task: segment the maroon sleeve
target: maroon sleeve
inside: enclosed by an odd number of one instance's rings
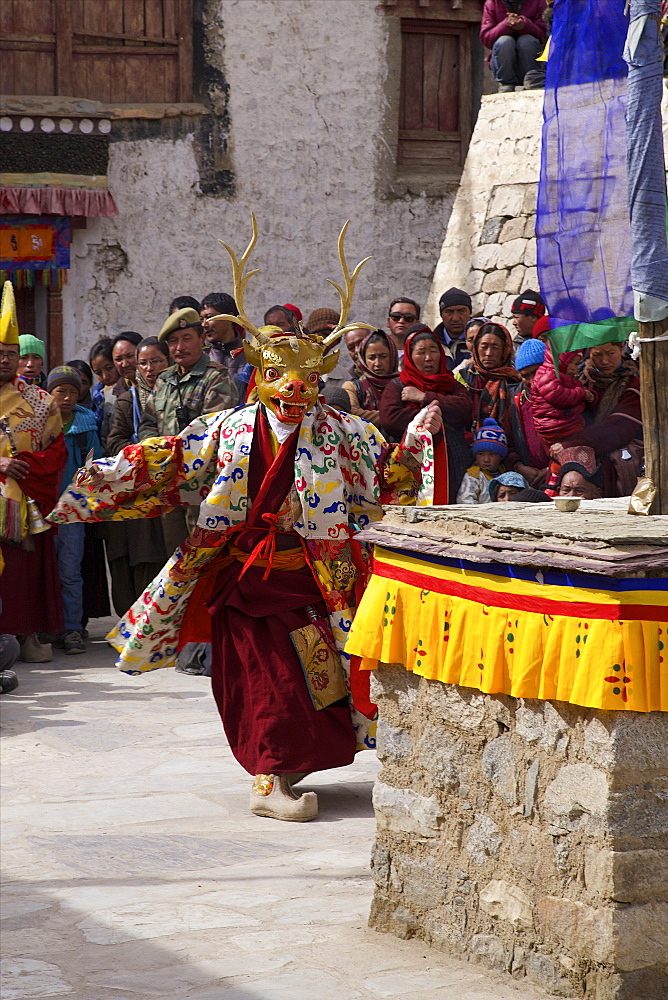
[[[531,34],[540,41],[544,41],[547,35],[547,26],[542,16],[547,5],[545,0],[535,0],[527,5],[527,10],[521,9],[520,14],[524,22],[524,30],[520,33],[525,34]]]
[[[473,421],[473,404],[471,394],[466,388],[457,382],[452,392],[447,394],[433,393],[426,393],[423,406],[435,400],[439,405],[445,426],[453,429],[457,428],[470,429]]]
[[[491,49],[498,38],[505,34],[512,34],[505,22],[507,12],[502,4],[497,3],[497,0],[485,0],[479,36],[482,43],[486,48]]]
[[[398,378],[390,382],[384,390],[380,400],[379,417],[384,434],[389,441],[396,442],[400,441],[409,423],[421,408],[414,404],[405,402],[400,398],[403,386]]]

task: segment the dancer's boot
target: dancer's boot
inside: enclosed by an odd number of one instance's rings
[[[306,822],[316,818],[318,810],[317,795],[313,792],[307,792],[300,796],[292,792],[288,775],[271,775],[261,774],[255,776],[250,795],[250,809],[254,814],[285,821]]]

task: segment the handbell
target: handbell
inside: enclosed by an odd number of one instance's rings
[[[51,525],[46,522],[39,509],[34,499],[26,497],[27,507],[28,534],[33,535],[40,534],[51,529]]]

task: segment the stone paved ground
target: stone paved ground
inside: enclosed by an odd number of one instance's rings
[[[414,1000],[543,1000],[541,991],[429,950],[418,941],[401,941],[367,929],[371,889],[368,861],[374,828],[370,793],[378,763],[367,751],[350,768],[322,773],[304,785],[319,791],[320,821],[305,825],[280,823],[251,816],[247,810],[249,781],[227,749],[206,680],[165,670],[131,678],[114,669],[112,652],[102,639],[105,622],[97,622],[90,654],[73,658],[61,654],[49,665],[19,665],[21,685],[16,693],[2,697],[2,768],[3,772],[2,847],[6,884],[2,909],[3,1000],[27,1000],[62,996],[74,1000],[374,1000],[397,997]]]

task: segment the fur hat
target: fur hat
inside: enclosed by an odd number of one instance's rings
[[[472,451],[474,455],[480,451],[489,451],[500,455],[504,457],[508,454],[507,439],[506,434],[497,422],[491,418],[486,418],[474,433]]]

